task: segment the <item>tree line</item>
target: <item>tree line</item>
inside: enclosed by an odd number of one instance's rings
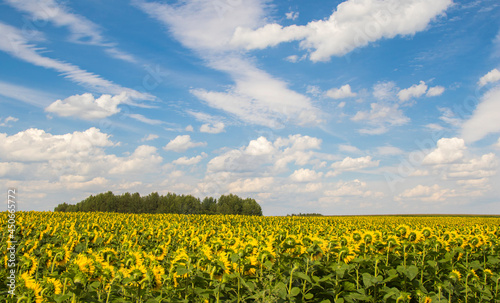
[[[68,212],[90,212],[94,211],[124,213],[147,213],[151,214],[156,213],[193,214],[227,214],[250,215],[262,216],[262,210],[260,205],[253,199],[249,198],[243,199],[234,194],[222,195],[218,200],[212,197],[206,197],[202,200],[191,195],[178,195],[174,193],[169,193],[166,195],[160,195],[156,192],[141,197],[139,193],[125,193],[121,195],[116,195],[110,191],[90,196],[78,203],[73,205],[65,203],[59,204],[53,211]]]

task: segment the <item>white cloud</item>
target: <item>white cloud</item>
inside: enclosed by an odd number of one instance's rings
[[[406,89],[402,89],[398,94],[399,100],[403,102],[407,101],[414,97],[417,98],[425,94],[428,88],[424,81],[420,81],[420,82],[417,86],[416,84],[411,86],[411,87]]]
[[[124,92],[119,95],[114,96],[108,95],[102,95],[96,99],[92,94],[88,93],[71,96],[63,100],[58,100],[49,105],[45,110],[63,117],[68,117],[72,116],[87,120],[92,120],[105,118],[121,111],[117,106],[125,102],[128,98],[127,93]]]
[[[250,141],[248,145],[245,150],[246,154],[254,156],[269,155],[273,154],[276,150],[271,142],[266,139],[266,138],[261,136],[258,139]]]
[[[405,190],[404,192],[399,195],[399,198],[404,198],[417,199],[423,201],[429,202],[444,201],[448,198],[456,196],[455,190],[443,188],[436,184],[432,186],[418,185],[413,188]]]
[[[142,174],[145,172],[149,172],[155,169],[162,163],[163,159],[162,157],[158,155],[156,147],[146,145],[142,145],[137,147],[135,151],[129,157],[123,158],[119,158],[112,156],[110,157],[112,164],[115,164],[109,172],[111,174],[121,174],[133,172]]]
[[[498,140],[494,145],[496,148],[500,148],[500,137]]]
[[[440,131],[444,129],[445,128],[440,125],[435,123],[430,123],[426,125],[425,126],[425,127],[433,131]]]
[[[218,62],[219,69],[225,70],[229,69],[230,73],[237,72],[234,77],[237,84],[224,92],[207,91],[203,89],[195,89],[191,91],[196,97],[204,101],[211,107],[223,110],[237,117],[243,121],[274,128],[281,127],[287,122],[289,122],[300,125],[311,124],[317,124],[321,121],[319,111],[313,107],[310,98],[291,90],[287,88],[287,84],[283,81],[275,79],[268,74],[258,69],[246,62],[240,59],[234,59],[234,62],[227,58],[224,62]]]
[[[468,120],[463,123],[461,133],[466,142],[471,143],[478,141],[491,133],[496,133],[500,132],[500,109],[500,85],[491,89],[484,94],[472,115]]]
[[[389,81],[385,82],[380,82],[376,83],[373,87],[373,95],[377,100],[382,101],[391,101],[395,99],[398,93],[399,89],[396,85],[396,83],[392,81]]]
[[[159,138],[159,136],[155,134],[150,134],[141,139],[141,142],[150,141],[154,140]]]
[[[194,131],[194,129],[192,125],[188,125],[187,127],[186,125],[185,131],[192,132]]]
[[[376,152],[379,155],[389,156],[392,155],[399,155],[404,153],[402,149],[392,146],[384,146],[380,147],[377,147]]]
[[[160,120],[152,119],[146,117],[140,114],[127,114],[127,116],[134,119],[147,124],[153,125],[157,125],[164,124],[164,122]]]
[[[74,43],[97,45],[105,47],[105,52],[115,58],[134,63],[138,62],[133,56],[122,51],[116,48],[103,37],[99,26],[82,16],[71,13],[69,9],[53,0],[46,0],[42,1],[34,0],[25,0],[21,1],[13,0],[6,0],[5,2],[19,10],[30,14],[34,21],[49,21],[58,27],[67,27],[71,34],[70,39]]]
[[[78,158],[86,157],[97,152],[95,148],[110,146],[114,145],[109,139],[109,135],[103,133],[98,129],[93,127],[83,132],[75,132],[62,135],[53,135],[42,130],[33,128],[25,130],[11,136],[4,133],[0,133],[0,157],[5,160],[25,162],[28,161],[42,161],[68,159],[73,156]]]
[[[317,172],[313,170],[300,168],[302,169],[295,170],[290,177],[290,179],[297,182],[308,182],[315,181],[321,178],[323,174],[322,172]]]
[[[54,101],[53,100],[57,99],[57,95],[50,94],[43,91],[37,90],[22,86],[12,84],[6,82],[0,81],[0,95],[17,100],[21,101],[26,103],[37,107],[44,108]]]
[[[185,156],[177,159],[172,162],[173,164],[180,165],[194,165],[199,163],[200,161],[208,156],[207,154],[203,152],[203,153],[197,156],[189,158]]]
[[[491,153],[486,154],[478,158],[473,158],[466,161],[462,163],[456,163],[451,165],[449,169],[448,176],[454,178],[480,178],[489,177],[495,175],[498,164],[495,154]]]
[[[256,193],[260,192],[264,192],[271,189],[273,185],[274,181],[274,177],[264,177],[260,178],[239,179],[233,182],[228,185],[228,191],[234,193],[245,193],[252,192]]]
[[[351,91],[351,88],[349,84],[345,84],[347,85],[344,85],[339,88],[333,88],[331,89],[326,92],[326,96],[327,96],[334,99],[341,99],[351,97],[355,97],[357,94]]]
[[[479,86],[482,87],[488,84],[489,83],[500,81],[500,72],[499,70],[495,68],[482,77],[480,79],[478,83]]]
[[[295,63],[299,61],[299,57],[296,55],[292,55],[288,56],[284,59],[290,62]]]
[[[347,157],[340,161],[335,162],[330,166],[335,170],[328,172],[327,176],[335,176],[340,174],[346,171],[358,171],[365,168],[379,166],[380,160],[373,161],[371,156],[367,156],[363,157],[355,158]]]
[[[446,123],[456,127],[460,127],[462,125],[463,121],[462,119],[456,117],[454,112],[449,108],[444,108],[438,107],[438,110],[443,113],[442,114],[439,118],[441,120]]]
[[[318,149],[321,144],[321,140],[317,138],[296,134],[298,135],[291,135],[286,138],[279,137],[272,143],[264,137],[259,137],[258,139],[250,141],[248,145],[237,149],[230,150],[221,155],[211,159],[207,165],[207,171],[212,172],[219,172],[224,171],[237,172],[266,171],[275,173],[286,170],[288,164],[293,162],[297,165],[302,166],[310,163],[313,153],[311,150]]]
[[[225,126],[223,122],[218,122],[214,124],[213,125],[209,123],[203,124],[200,128],[200,132],[215,134],[216,134],[226,131],[224,130]]]
[[[438,140],[437,144],[437,148],[427,154],[423,160],[422,164],[437,165],[451,163],[458,161],[464,157],[464,151],[466,148],[464,140],[459,138],[453,137],[455,138],[442,138]]]
[[[3,118],[3,123],[1,118],[0,121],[0,126],[3,127],[8,126],[12,126],[8,124],[10,123],[8,122],[16,122],[20,119],[10,116],[9,116],[4,119]]]
[[[340,145],[339,146],[339,151],[354,153],[361,153],[361,151],[360,149],[356,147],[351,145],[342,144]]]
[[[0,177],[7,177],[12,178],[19,175],[22,175],[24,171],[25,166],[23,163],[17,162],[0,162]]]
[[[268,24],[255,30],[250,26],[240,25],[236,30],[232,39],[231,44],[248,50],[255,49],[261,49],[284,42],[299,40],[301,48],[311,50],[310,59],[314,61],[326,61],[332,56],[342,56],[359,47],[365,46],[383,38],[393,38],[397,36],[406,36],[415,34],[426,29],[432,20],[444,12],[452,4],[452,0],[440,0],[436,1],[426,0],[400,1],[396,0],[380,1],[371,1],[367,0],[361,1],[348,0],[338,5],[336,9],[328,19],[313,21],[303,26],[292,25],[286,27],[276,24]]]
[[[281,127],[287,122],[300,125],[321,123],[320,112],[308,97],[289,89],[287,83],[272,76],[256,67],[254,62],[230,45],[229,42],[237,26],[254,27],[262,23],[265,18],[266,1],[256,0],[249,0],[243,4],[237,3],[228,7],[230,14],[216,9],[217,5],[210,1],[204,1],[184,2],[180,5],[173,5],[136,1],[136,5],[152,17],[166,25],[173,36],[185,46],[193,50],[206,61],[209,67],[228,73],[235,83],[225,91],[220,92],[197,88],[192,89],[191,93],[209,106],[222,110],[246,122],[271,127]]]
[[[34,65],[57,71],[72,81],[101,93],[120,94],[124,91],[128,93],[131,98],[145,100],[154,100],[155,97],[147,93],[142,93],[132,89],[122,87],[97,75],[81,69],[77,66],[65,62],[40,55],[39,50],[36,46],[31,43],[35,36],[24,35],[22,31],[9,25],[0,22],[0,51],[4,51],[14,57]]]
[[[358,111],[351,119],[352,121],[359,122],[364,122],[372,126],[372,128],[365,129],[361,129],[359,133],[372,134],[378,134],[385,133],[388,129],[389,126],[398,126],[403,125],[409,122],[411,120],[406,116],[404,115],[402,111],[397,104],[393,105],[387,105],[376,103],[370,103],[371,109],[370,111]]]
[[[291,11],[285,14],[287,19],[292,20],[296,20],[299,16],[299,12],[295,12]]]
[[[426,95],[428,97],[438,96],[445,92],[445,88],[441,86],[433,86],[435,87],[430,87],[427,92]]]
[[[357,179],[350,181],[340,181],[328,187],[333,189],[325,190],[324,194],[325,196],[334,197],[346,197],[350,196],[371,197],[369,196],[376,197],[382,197],[383,193],[379,192],[375,192],[368,190],[366,182],[361,181]]]
[[[409,174],[411,176],[419,177],[420,176],[427,176],[429,175],[429,171],[427,170],[417,170],[419,169],[416,170]]]
[[[205,146],[208,144],[205,142],[195,142],[191,141],[191,137],[188,135],[179,135],[168,143],[163,149],[167,151],[183,152],[190,148],[201,147]]]

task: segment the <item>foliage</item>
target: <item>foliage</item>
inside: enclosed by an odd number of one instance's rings
[[[262,210],[259,204],[255,200],[250,198],[244,199],[232,194],[220,196],[219,201],[211,197],[206,197],[203,201],[190,195],[178,195],[173,193],[169,193],[165,196],[161,196],[156,192],[150,194],[150,195],[142,197],[137,193],[131,194],[127,192],[121,195],[114,195],[110,190],[108,192],[89,197],[75,205],[70,205],[66,203],[60,204],[53,211],[70,212],[91,212],[95,211],[106,212],[129,213],[148,213],[199,214],[226,214],[255,215],[262,216]]]
[[[444,217],[271,217],[220,215],[128,214],[93,212],[82,213],[64,212],[17,212],[17,239],[16,298],[6,296],[6,283],[0,285],[0,297],[3,302],[184,302],[432,302],[498,302],[500,298],[500,218]],[[5,233],[1,240],[2,250],[7,251]],[[1,222],[7,222],[7,211],[0,214]],[[7,270],[0,270],[0,278],[5,281]],[[214,202],[208,199],[205,204],[210,209]],[[7,256],[2,267],[7,268]]]

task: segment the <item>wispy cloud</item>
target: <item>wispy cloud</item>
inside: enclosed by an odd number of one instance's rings
[[[243,55],[229,43],[236,27],[241,26],[257,26],[263,22],[265,15],[264,11],[265,1],[253,0],[231,6],[229,11],[221,17],[214,8],[213,2],[207,1],[186,2],[178,5],[170,5],[153,2],[135,1],[137,7],[167,26],[174,37],[205,60],[211,68],[228,73],[235,83],[225,91],[219,92],[196,87],[190,92],[210,106],[224,111],[235,116],[245,122],[273,127],[282,127],[285,123],[304,124],[316,124],[321,121],[319,110],[313,106],[311,100],[307,97],[290,89],[285,81],[279,80],[262,70],[256,67],[252,60]]]
[[[120,94],[123,92],[127,92],[131,98],[145,100],[153,100],[155,97],[147,93],[142,93],[130,88],[125,88],[118,85],[97,75],[82,69],[75,65],[41,55],[38,48],[30,42],[30,38],[23,34],[22,30],[0,22],[0,50],[6,52],[12,56],[24,61],[38,66],[57,71],[70,80],[97,92],[102,93]]]
[[[99,26],[83,16],[72,13],[68,7],[54,0],[46,0],[42,1],[34,0],[25,0],[21,1],[15,0],[5,0],[5,2],[20,11],[29,14],[33,20],[39,21],[40,20],[53,23],[56,27],[66,27],[70,33],[70,41],[75,43],[95,45],[103,47],[106,53],[115,58],[133,63],[138,63],[134,56],[116,48],[115,44],[111,43],[105,39]]]

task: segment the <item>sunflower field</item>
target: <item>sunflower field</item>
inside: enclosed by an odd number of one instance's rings
[[[266,217],[223,215],[127,214],[106,213],[16,212],[15,296],[8,295],[9,256],[5,254],[1,271],[0,302],[9,302],[278,302],[500,302],[500,217],[418,217],[396,216],[338,217]],[[7,252],[9,247],[6,223],[2,227],[2,251]],[[0,216],[7,223],[7,212],[2,212]]]

